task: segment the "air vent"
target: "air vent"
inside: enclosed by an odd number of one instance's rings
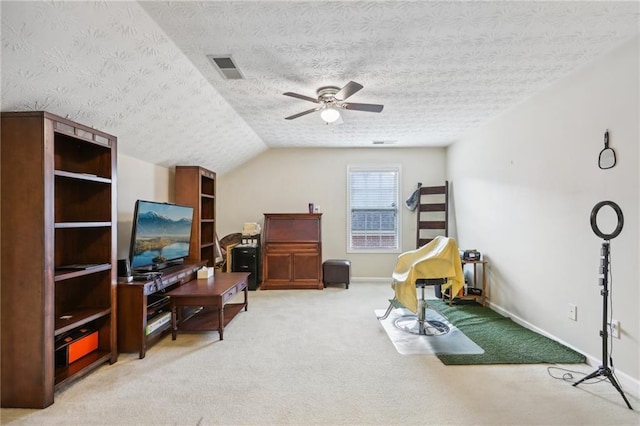
[[[228,80],[235,79],[244,79],[243,75],[240,71],[230,55],[207,55],[207,57],[211,62],[216,70],[221,74],[223,78]]]
[[[371,142],[374,144],[372,145],[389,145],[394,144],[398,141],[394,140],[375,140]]]

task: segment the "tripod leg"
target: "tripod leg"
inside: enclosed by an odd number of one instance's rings
[[[608,377],[611,383],[618,391],[622,397],[626,404],[629,409],[633,410],[633,409],[630,403],[626,397],[622,389],[615,378],[615,376],[609,371],[607,372],[607,377]]]
[[[585,381],[590,379],[601,375],[604,374],[602,367],[600,368],[581,379],[573,384],[574,387]]]
[[[633,410],[631,405],[623,391],[609,368],[601,366],[600,368],[576,382],[572,386],[576,386],[585,381],[595,377],[602,376],[606,377],[613,386],[619,392],[626,404],[629,409]]]

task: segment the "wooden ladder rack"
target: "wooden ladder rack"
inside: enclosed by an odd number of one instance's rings
[[[419,203],[417,209],[417,226],[416,249],[430,242],[435,236],[440,235],[448,237],[448,208],[449,188],[448,181],[445,181],[444,185],[438,186],[421,186],[419,189]]]

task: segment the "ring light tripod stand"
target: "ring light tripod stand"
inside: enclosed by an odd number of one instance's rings
[[[601,294],[603,298],[603,305],[602,328],[600,335],[602,339],[602,365],[595,371],[573,384],[574,387],[591,378],[602,376],[606,377],[621,395],[629,409],[633,410],[622,389],[616,379],[608,364],[608,350],[607,343],[609,335],[607,317],[609,288],[608,290],[609,258],[610,249],[608,241],[619,235],[623,226],[623,215],[619,206],[615,203],[611,201],[603,201],[596,204],[592,210],[590,219],[592,228],[595,234],[604,239],[601,250],[600,275],[601,273],[600,283],[603,287]],[[616,213],[618,222],[614,231],[610,234],[603,234],[597,226],[596,218],[599,211],[603,206],[610,206]]]

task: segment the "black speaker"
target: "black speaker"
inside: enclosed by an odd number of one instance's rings
[[[118,277],[128,277],[132,276],[130,264],[129,259],[119,259],[118,262]]]

